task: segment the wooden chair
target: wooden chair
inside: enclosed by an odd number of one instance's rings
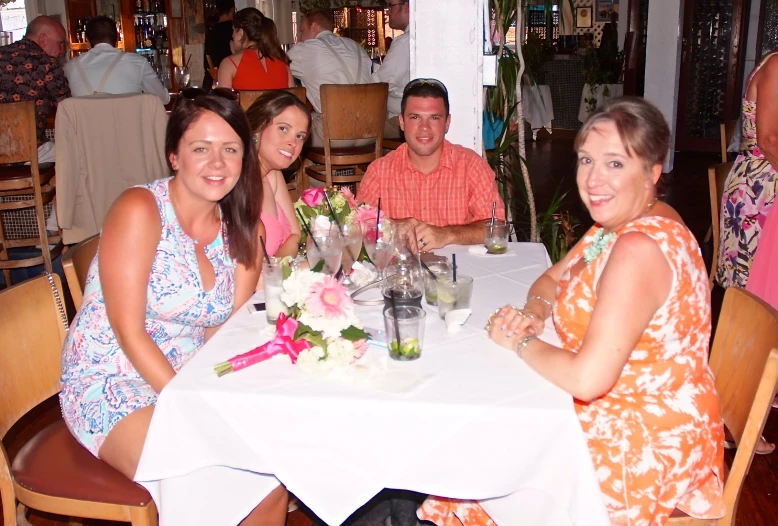
[[[383,148],[394,151],[400,146],[406,142],[404,137],[399,138],[383,138]]]
[[[239,91],[239,101],[243,109],[247,111],[254,102],[263,95],[276,90],[259,90],[253,91],[247,90]],[[306,87],[297,87],[285,88],[283,91],[287,91],[295,95],[298,99],[307,104],[306,93]]]
[[[706,237],[706,242],[711,236],[713,240],[713,247],[712,260],[709,276],[709,281],[712,289],[718,261],[718,253],[720,241],[720,208],[724,190],[724,186],[726,179],[732,168],[734,162],[726,162],[709,167],[708,171],[709,187],[709,193],[711,209],[711,226]]]
[[[382,156],[384,124],[386,120],[386,112],[388,93],[388,84],[384,83],[355,85],[321,85],[322,121],[324,140],[324,148],[310,148],[305,159],[314,165],[305,165],[305,175],[332,186],[334,184],[354,184],[358,187],[367,164]],[[375,144],[346,148],[333,148],[329,142],[333,140],[354,140],[375,138]],[[333,169],[351,169],[352,175],[333,175]],[[303,180],[303,190],[307,186]]]
[[[0,198],[11,197],[19,200],[0,200],[0,264],[7,287],[11,284],[11,269],[43,265],[47,273],[52,271],[52,260],[56,258],[63,248],[60,236],[49,236],[47,232],[44,206],[55,199],[54,162],[39,166],[38,159],[34,102],[28,101],[16,103],[0,104],[0,165],[29,162],[29,165],[17,164],[6,167],[0,167]],[[5,227],[2,218],[2,211],[30,209],[35,209],[38,236],[18,239],[7,239]],[[41,255],[17,260],[10,260],[8,250],[12,248],[41,246]]]
[[[720,124],[720,136],[721,162],[726,163],[729,157],[727,149],[729,144],[731,141],[735,131],[738,121],[736,120],[726,120]]]
[[[72,437],[62,418],[34,435],[21,449],[11,463],[4,447],[0,442],[0,495],[5,526],[16,525],[17,501],[22,505],[46,512],[68,516],[131,522],[133,526],[155,526],[157,522],[156,506],[147,491],[91,454]],[[45,274],[0,292],[0,339],[3,343],[0,350],[0,439],[5,437],[11,427],[31,409],[60,392],[61,352],[66,332],[66,316],[62,300],[62,288],[58,275]]]
[[[62,260],[65,275],[74,305],[76,310],[80,309],[83,297],[84,288],[87,276],[91,263],[97,253],[100,237],[99,233],[79,243],[64,253]]]
[[[715,382],[721,406],[721,414],[738,447],[724,487],[726,514],[724,518],[717,520],[701,520],[686,516],[677,510],[667,524],[672,526],[733,525],[737,514],[737,505],[744,479],[752,462],[755,450],[775,395],[778,378],[778,311],[749,292],[735,287],[729,287],[726,292],[714,340],[709,363],[715,377]]]

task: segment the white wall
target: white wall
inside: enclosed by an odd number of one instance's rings
[[[748,23],[747,38],[742,87],[742,92],[744,95],[748,77],[756,65],[755,60],[760,50],[756,50],[757,35],[759,27],[759,15],[762,0],[751,0],[751,10]]]
[[[676,133],[676,118],[680,72],[681,46],[683,23],[683,0],[664,0],[660,3],[649,4],[647,35],[644,97],[653,103],[661,110],[670,126],[671,134],[670,151],[663,172],[672,171],[674,160],[674,148]]]
[[[483,74],[483,48],[482,44],[483,36],[482,12],[484,0],[446,0],[445,9],[441,9],[441,2],[426,0],[411,1],[410,40],[410,78],[436,78],[445,84],[449,92],[451,111],[451,124],[447,138],[451,142],[482,152]]]

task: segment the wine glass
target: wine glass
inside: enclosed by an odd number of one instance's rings
[[[336,224],[332,224],[326,227],[317,226],[314,230],[312,235],[308,237],[306,244],[307,258],[310,268],[313,269],[323,260],[323,265],[321,272],[331,276],[338,272],[341,264],[343,249],[343,240]]]
[[[368,255],[376,268],[378,280],[384,279],[384,271],[390,262],[395,248],[395,230],[392,222],[388,219],[382,219],[378,222],[372,219],[365,221],[363,228],[363,242]]]
[[[350,275],[353,264],[359,256],[362,245],[362,230],[360,226],[356,224],[342,224],[340,231],[343,239],[342,260],[343,269],[344,273],[341,282],[347,289],[354,285]]]

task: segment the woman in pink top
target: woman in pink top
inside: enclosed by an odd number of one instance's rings
[[[310,113],[304,104],[291,93],[283,91],[274,91],[264,95],[256,100],[248,110],[247,114],[257,149],[263,185],[263,198],[261,218],[266,230],[266,247],[269,255],[279,257],[296,255],[301,236],[292,201],[283,175],[280,171],[287,168],[297,159],[308,136],[310,124]]]

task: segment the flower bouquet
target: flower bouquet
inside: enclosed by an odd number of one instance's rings
[[[301,225],[301,247],[304,247],[307,237],[306,226],[312,229],[315,219],[319,216],[328,217],[340,225],[351,224],[363,225],[368,218],[375,218],[377,212],[375,208],[364,204],[358,204],[354,195],[348,187],[335,188],[310,188],[304,191],[301,197],[294,204],[299,221],[307,222]]]
[[[290,309],[290,315],[279,314],[274,337],[268,342],[246,353],[234,357],[215,366],[215,371],[219,376],[242,369],[280,354],[287,354],[293,362],[309,373],[324,372],[348,365],[359,359],[366,352],[368,335],[364,330],[354,310],[354,303],[345,288],[333,277],[310,270],[297,270],[292,272],[288,265],[282,264],[284,278],[281,299]]]

